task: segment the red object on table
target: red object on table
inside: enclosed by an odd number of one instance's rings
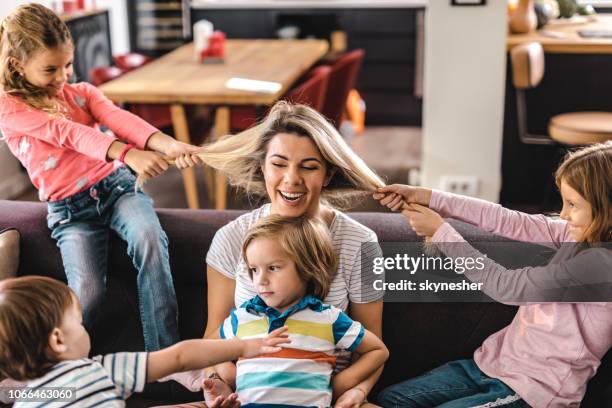
[[[213,33],[209,40],[209,52],[210,56],[219,57],[224,57],[225,43],[226,37],[224,32],[218,30],[213,32]]]
[[[77,0],[65,0],[67,1],[63,1],[63,12],[65,13],[69,13],[74,12],[80,10],[79,3],[78,5]]]
[[[209,57],[217,58],[222,59],[224,56],[226,36],[224,32],[217,30],[213,32],[213,33],[209,39],[208,46],[207,50],[202,50],[200,54],[200,60],[202,61]]]

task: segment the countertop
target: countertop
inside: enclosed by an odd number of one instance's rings
[[[265,9],[308,8],[411,8],[423,8],[427,6],[428,0],[191,0],[191,7],[195,9]]]

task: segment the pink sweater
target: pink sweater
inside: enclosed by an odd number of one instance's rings
[[[518,393],[527,403],[536,408],[545,407],[578,407],[584,396],[588,380],[594,376],[602,358],[612,345],[612,303],[540,303],[522,305],[510,325],[489,337],[475,353],[474,358],[480,369],[489,376],[500,379]],[[542,215],[529,215],[507,209],[487,201],[435,191],[431,197],[430,207],[445,217],[450,217],[470,223],[490,232],[516,240],[551,244],[558,248],[562,242],[571,242],[566,222],[562,220],[552,220]],[[544,267],[532,267],[509,271],[487,259],[484,270],[466,272],[466,276],[471,280],[483,283],[484,292],[496,299],[508,296],[516,298],[529,290],[532,274],[550,274],[554,276],[571,273],[565,260],[559,260]],[[443,245],[445,243],[466,241],[446,222],[436,232],[432,238],[448,257],[466,256],[467,251],[474,250],[468,256],[475,256],[478,251],[466,245]],[[607,259],[596,259],[592,264],[610,265],[609,251],[590,250],[582,252],[587,256],[602,256]],[[589,271],[579,268],[573,272],[589,275]]]
[[[101,124],[111,129],[118,138],[133,144],[140,149],[144,149],[148,139],[157,129],[138,117],[117,107],[95,87],[87,83],[65,84],[57,98],[63,101],[67,109],[67,117],[54,117],[42,111],[31,108],[20,99],[4,93],[0,94],[0,129],[10,150],[21,162],[27,170],[31,180],[39,192],[40,201],[56,201],[66,198],[86,189],[107,176],[119,165],[106,160],[107,151],[116,138],[100,131],[97,124]]]

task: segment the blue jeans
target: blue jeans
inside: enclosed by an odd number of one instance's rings
[[[511,408],[529,408],[528,404],[510,388],[501,381],[487,376],[478,368],[473,359],[453,361],[420,376],[385,388],[379,395],[379,404],[384,407],[410,407],[427,408],[431,407],[450,408],[488,407]]]
[[[140,313],[146,351],[152,351],[169,346],[178,341],[178,308],[170,269],[167,237],[160,224],[150,198],[140,190],[135,191],[135,177],[127,168],[121,167],[88,189],[65,199],[48,203],[47,221],[61,253],[69,287],[75,292],[81,303],[86,327],[91,328],[97,311],[105,294],[110,230],[114,231],[127,242],[128,252],[138,273],[137,280]]]

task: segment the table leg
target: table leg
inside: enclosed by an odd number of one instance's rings
[[[215,119],[215,133],[218,139],[222,138],[230,133],[230,108],[227,106],[217,107]],[[226,177],[221,173],[217,171],[215,175],[215,209],[225,209],[227,206],[227,192],[228,186]]]
[[[184,106],[180,104],[172,104],[170,108],[175,136],[177,140],[184,143],[191,144],[187,119],[186,116]],[[199,208],[199,204],[195,169],[191,167],[181,171],[189,209],[195,209]]]

